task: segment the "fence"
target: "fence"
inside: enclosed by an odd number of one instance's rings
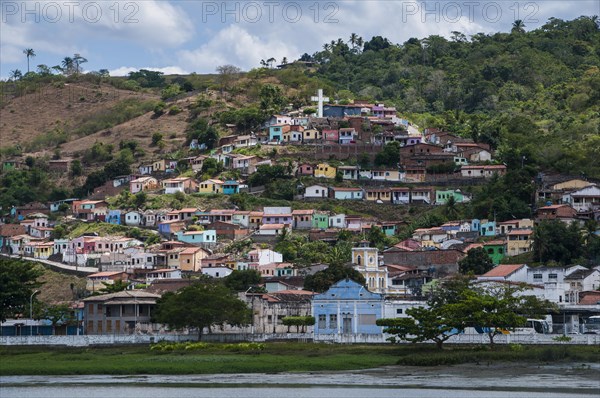
[[[186,341],[196,341],[198,337],[196,333],[185,335],[168,334],[146,335],[90,335],[68,336],[0,336],[0,345],[8,346],[27,345],[83,346],[98,345],[141,344],[149,344],[161,341],[179,342]],[[291,333],[266,334],[258,333],[214,333],[202,335],[202,341],[221,343],[251,341],[257,342],[282,341],[322,342],[348,344],[383,344],[388,343],[388,338],[393,336],[386,334],[331,334]],[[556,340],[563,335],[555,334],[546,335],[538,334],[510,334],[495,336],[494,343],[499,344],[547,345],[551,344],[600,345],[600,335],[570,335],[568,341]],[[488,336],[484,334],[461,334],[450,337],[444,344],[467,344],[471,345],[484,344],[489,344]]]

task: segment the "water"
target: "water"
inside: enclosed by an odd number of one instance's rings
[[[384,398],[397,398],[401,397],[422,398],[436,397],[451,398],[540,398],[569,398],[590,397],[594,395],[571,393],[556,393],[459,390],[437,389],[387,388],[309,387],[291,388],[273,387],[232,388],[170,387],[119,386],[92,387],[88,386],[54,386],[52,387],[1,387],[0,392],[2,398],[100,398],[134,398],[141,397],[164,398],[209,398],[216,397],[239,398],[302,398],[306,397],[317,398],[325,397],[330,398],[363,398],[367,397]]]
[[[390,367],[361,371],[335,372],[257,374],[189,375],[151,375],[117,376],[92,375],[80,376],[9,376],[0,378],[0,398],[79,398],[148,398],[187,397],[276,398],[325,397],[329,398],[402,397],[421,398],[432,397],[455,398],[487,397],[492,398],[555,398],[600,397],[600,367],[595,365],[583,368],[575,366],[560,366],[532,367],[511,364],[503,367],[493,366],[463,366],[422,368],[400,367]]]

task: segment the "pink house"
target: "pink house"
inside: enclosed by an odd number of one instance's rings
[[[337,129],[333,129],[335,130],[323,130],[323,139],[326,141],[333,142],[337,143],[339,138],[339,133]]]
[[[297,175],[302,176],[302,175],[307,176],[312,176],[314,173],[314,166],[306,163],[300,165],[297,170]]]

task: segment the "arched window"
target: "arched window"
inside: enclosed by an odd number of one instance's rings
[[[357,257],[357,263],[358,265],[362,265],[362,261],[361,263],[362,258],[359,254]]]

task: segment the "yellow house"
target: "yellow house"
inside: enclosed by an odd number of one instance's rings
[[[364,188],[366,201],[381,201],[385,203],[391,203],[391,188]]]
[[[514,256],[520,254],[526,253],[532,251],[532,238],[533,230],[529,229],[514,229],[507,233],[508,239],[506,243],[506,256]]]
[[[198,192],[202,194],[206,194],[221,193],[223,192],[223,188],[224,182],[220,180],[216,179],[209,179],[205,181],[204,181],[199,184],[199,187]]]
[[[190,247],[185,249],[179,253],[179,268],[183,271],[188,271],[197,272],[201,270],[202,266],[202,259],[211,254],[203,249],[199,247]]]
[[[338,170],[335,167],[331,166],[326,163],[322,163],[317,165],[314,169],[314,177],[319,178],[327,178],[334,179]]]
[[[553,191],[554,190],[571,190],[584,188],[590,185],[590,182],[588,181],[583,180],[579,179],[574,179],[572,180],[567,181],[559,183],[558,183],[552,186]]]
[[[307,129],[307,130],[302,131],[303,141],[312,141],[320,139],[322,139],[322,132],[315,129]]]
[[[166,163],[164,159],[162,160],[160,160],[153,162],[152,167],[154,172],[161,171],[159,172],[164,172],[166,169]]]

